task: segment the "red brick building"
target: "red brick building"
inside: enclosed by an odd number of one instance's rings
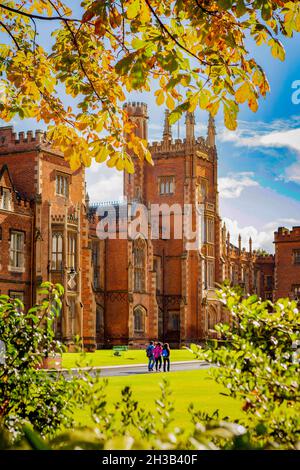
[[[274,295],[275,299],[287,297],[300,301],[300,227],[293,227],[292,231],[283,227],[279,227],[277,232],[275,232],[275,238],[274,242],[275,244],[275,278]]]
[[[60,152],[52,148],[41,131],[21,133],[16,137],[12,127],[0,128],[0,291],[23,299],[27,307],[36,302],[36,289],[43,279],[61,283],[65,290],[63,310],[56,324],[57,336],[70,343],[75,335],[82,337],[87,348],[106,347],[115,344],[144,345],[149,338],[167,340],[174,345],[200,340],[210,335],[215,324],[225,319],[224,314],[215,294],[215,285],[229,278],[234,285],[242,285],[247,293],[257,293],[264,298],[273,298],[275,260],[273,256],[260,256],[252,250],[252,241],[249,239],[249,250],[244,250],[240,239],[237,247],[231,244],[229,235],[219,216],[217,179],[218,165],[214,120],[209,118],[206,138],[194,136],[194,115],[187,112],[185,140],[173,139],[166,115],[161,141],[148,144],[155,166],[137,163],[134,175],[124,174],[124,203],[94,205],[89,202],[85,187],[84,170],[71,171]],[[276,245],[275,296],[288,295],[300,285],[297,263],[288,265],[288,260],[298,260],[297,254],[300,248],[299,234],[297,227],[288,237],[280,233],[275,240]],[[147,139],[148,118],[146,105],[142,103],[126,104],[139,136]],[[115,229],[116,238],[99,239],[99,224],[104,226],[107,221]],[[136,224],[136,215],[141,213],[141,207],[151,208],[151,217]],[[189,211],[190,230],[194,232],[195,244],[191,245],[192,236],[187,236],[185,212]],[[289,285],[280,288],[285,268],[290,270]],[[138,229],[133,237],[127,236],[128,221]],[[164,225],[164,215],[169,215],[169,226]],[[286,245],[290,247],[287,259],[284,254]],[[294,239],[289,245],[286,239]]]

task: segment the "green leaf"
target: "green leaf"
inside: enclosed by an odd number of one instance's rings
[[[132,64],[136,57],[136,52],[132,52],[134,53],[131,53],[126,56],[118,62],[116,63],[115,68],[116,72],[121,75],[126,75],[130,69]]]
[[[220,6],[222,8],[226,10],[228,10],[232,7],[233,1],[234,0],[218,0],[218,2],[217,2]]]
[[[30,445],[33,450],[50,450],[50,449],[38,434],[34,431],[27,425],[25,425],[23,429],[24,434],[26,439]]]

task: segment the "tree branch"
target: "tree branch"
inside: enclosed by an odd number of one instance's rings
[[[151,5],[149,1],[150,0],[145,0],[145,2],[153,15],[158,22],[161,28],[170,38],[170,39],[182,49],[190,55],[191,55],[199,61],[204,65],[212,65],[201,59],[196,55],[188,49],[175,38],[169,30],[160,19],[159,17]]]
[[[0,20],[0,24],[5,30],[11,38],[15,44],[18,50],[21,50],[21,48],[18,43],[16,39],[11,32],[7,26],[1,21]]]
[[[207,15],[217,16],[218,14],[218,12],[211,11],[207,9],[200,4],[199,0],[195,0],[195,1],[197,5],[202,11],[203,12],[209,14]]]
[[[82,20],[73,18],[64,18],[60,16],[56,16],[48,17],[43,16],[29,13],[10,7],[1,3],[0,8],[2,8],[8,11],[33,19],[48,21],[59,21],[63,20],[67,22],[82,22]]]

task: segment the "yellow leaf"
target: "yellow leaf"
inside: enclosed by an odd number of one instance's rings
[[[134,19],[138,15],[140,8],[140,0],[133,0],[129,5],[126,12],[128,20],[129,19]]]
[[[271,52],[274,58],[276,58],[282,61],[286,60],[285,59],[285,51],[283,46],[279,40],[271,39],[270,40],[268,43],[271,48]]]
[[[166,101],[166,106],[167,104],[168,109],[173,110],[175,107],[175,102],[171,95],[168,94]]]
[[[248,82],[245,82],[235,93],[235,98],[238,103],[243,103],[250,98],[250,97],[252,93]]]
[[[160,89],[155,92],[156,98],[156,102],[158,105],[162,105],[164,103],[165,99],[164,93],[163,90]]]
[[[256,112],[258,108],[258,102],[257,98],[253,94],[251,98],[250,98],[248,102],[249,108],[252,110],[250,111]]]

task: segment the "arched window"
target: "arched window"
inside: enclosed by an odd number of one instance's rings
[[[217,323],[217,313],[214,308],[215,307],[211,306],[208,311],[208,329],[210,330],[214,330],[214,328]]]
[[[134,334],[137,334],[144,333],[145,329],[145,320],[146,312],[145,308],[140,305],[134,308]]]
[[[138,238],[134,243],[133,253],[134,261],[134,290],[138,292],[145,292],[145,279],[146,257],[146,242],[142,238]]]

